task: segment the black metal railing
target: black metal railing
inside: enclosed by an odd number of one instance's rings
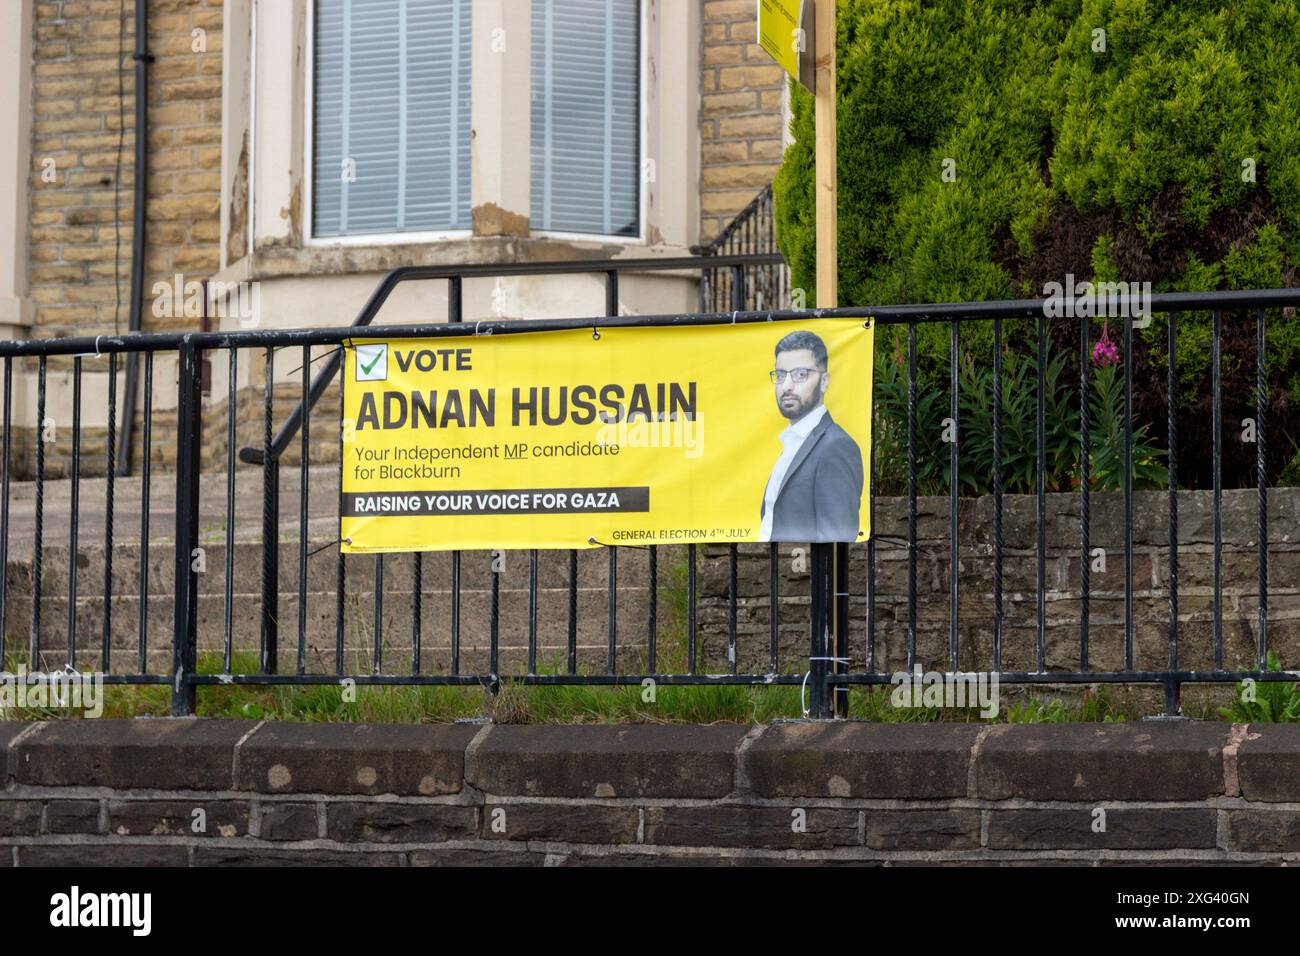
[[[446,266],[417,266],[397,268],[386,275],[352,323],[353,328],[370,327],[395,288],[403,282],[438,280],[447,282],[447,324],[456,325],[463,321],[463,297],[465,281],[527,276],[600,275],[604,280],[605,316],[616,316],[620,313],[619,281],[622,274],[684,272],[699,272],[703,268],[699,257],[664,257],[656,258]],[[342,352],[334,351],[308,385],[304,377],[303,395],[281,429],[271,438],[274,346],[268,346],[266,356],[265,431],[261,448],[244,447],[238,452],[241,462],[263,466],[263,535],[262,626],[261,655],[264,668],[274,673],[278,663],[278,551],[275,531],[279,526],[279,460],[300,430],[305,490],[309,414],[342,366]],[[716,256],[710,260],[706,273],[727,272],[733,310],[744,309],[750,276],[784,261],[778,252]],[[301,520],[306,522],[307,494],[302,492]],[[300,609],[299,636],[304,629],[305,612]],[[300,576],[306,557],[300,552]],[[382,629],[376,612],[376,631]],[[304,369],[310,356],[303,355]]]
[[[218,685],[403,684],[498,686],[504,680],[533,684],[778,684],[807,686],[811,716],[842,715],[849,687],[891,683],[890,658],[880,647],[877,535],[861,546],[815,545],[799,618],[790,622],[779,588],[777,545],[756,545],[768,560],[767,628],[740,629],[739,545],[726,546],[726,663],[713,670],[704,646],[698,549],[613,547],[552,562],[546,553],[527,552],[527,575],[507,590],[491,556],[446,552],[350,559],[327,540],[311,548],[311,449],[312,407],[325,391],[320,376],[339,365],[340,346],[359,339],[524,334],[557,329],[795,321],[839,317],[906,329],[908,468],[906,530],[906,595],[899,619],[906,666],[935,663],[955,673],[972,640],[988,641],[990,669],[1009,684],[1148,684],[1164,688],[1166,714],[1179,713],[1181,686],[1194,683],[1298,679],[1297,671],[1266,671],[1270,632],[1267,340],[1269,323],[1300,304],[1300,290],[1152,295],[1149,310],[1168,317],[1169,420],[1168,539],[1164,578],[1170,616],[1159,667],[1141,661],[1134,624],[1133,417],[1126,414],[1123,484],[1125,612],[1118,627],[1088,617],[1091,488],[1083,479],[1077,493],[1080,616],[1075,653],[1048,648],[1045,361],[1037,365],[1035,576],[1037,612],[1029,667],[1003,669],[1010,636],[1005,632],[1001,348],[1006,323],[1023,323],[1045,359],[1050,323],[1078,322],[1081,366],[1086,369],[1091,319],[1047,319],[1043,300],[795,311],[756,311],[366,327],[89,337],[0,343],[4,369],[4,450],[13,449],[15,363],[36,362],[38,423],[46,419],[48,368],[70,363],[73,385],[70,477],[56,491],[69,500],[66,570],[53,567],[47,557],[45,442],[36,441],[30,536],[13,543],[11,460],[5,455],[0,531],[4,559],[31,548],[30,628],[16,614],[9,576],[0,577],[0,619],[7,623],[0,659],[14,659],[17,632],[29,631],[28,663],[35,668],[75,668],[94,662],[108,684],[168,684],[175,714],[194,713],[197,687]],[[1213,578],[1211,596],[1213,666],[1189,669],[1182,646],[1187,610],[1180,606],[1177,446],[1178,326],[1196,312],[1212,315],[1214,420],[1222,426],[1220,342],[1225,320],[1253,324],[1257,353],[1234,358],[1256,369],[1257,505],[1254,525],[1231,544],[1235,556],[1254,548],[1259,583],[1249,666],[1224,667],[1221,439],[1213,441]],[[945,656],[917,648],[922,602],[918,585],[918,330],[930,323],[948,323],[953,393],[963,324],[992,323],[994,425],[992,591],[962,585],[959,510],[960,444],[949,449],[948,638]],[[111,516],[103,528],[102,589],[78,583],[80,543],[84,360],[107,360],[106,427],[113,423],[118,355],[144,355],[144,468],[137,577],[123,569]],[[236,558],[239,505],[235,456],[240,353],[266,355],[261,456],[242,455],[263,465],[261,594],[275,594],[272,610],[262,609],[259,663],[251,669],[233,666],[248,642],[236,635],[251,616],[238,607],[256,601],[235,583],[246,570]],[[149,495],[151,473],[152,385],[157,357],[178,360],[171,577],[161,593],[150,589],[151,537]],[[281,673],[278,658],[281,453],[297,435],[301,450],[297,531],[297,647],[291,673]],[[202,474],[202,363],[225,350],[229,374],[225,484]],[[301,359],[301,410],[272,437],[274,355],[284,350]],[[224,517],[225,573],[219,614],[200,587],[203,549],[217,540],[202,522]],[[681,560],[684,621],[669,649],[660,600],[664,555]],[[397,282],[420,278],[460,279],[432,269],[410,269],[390,274],[361,315],[367,323]],[[1093,668],[1089,648],[1098,634],[1124,641],[1121,666]],[[848,570],[851,551],[865,558],[864,614],[853,616]],[[308,640],[330,590],[335,599],[332,647]],[[1124,319],[1125,405],[1131,410],[1133,320]],[[42,608],[66,599],[66,649]],[[220,671],[199,673],[199,653],[203,647],[221,650]],[[807,650],[782,651],[779,632],[795,624]],[[527,599],[526,615],[511,624],[502,606],[507,597]],[[114,605],[138,595],[138,620],[127,627]],[[312,586],[312,557],[334,560],[333,574]],[[348,597],[350,588],[374,601],[369,625]],[[409,640],[409,655],[396,664],[384,653],[395,639]],[[322,374],[311,379],[313,348],[332,348]],[[113,515],[115,485],[111,466],[104,479],[104,508]],[[539,654],[548,646],[560,652],[555,668],[542,667]],[[134,650],[135,663],[122,670],[113,650]],[[167,627],[148,612],[173,601]],[[409,603],[409,626],[399,623],[398,590]],[[1080,463],[1086,477],[1089,429],[1083,427]],[[606,269],[606,289],[616,288],[617,270]],[[54,573],[65,599],[42,577]],[[348,667],[348,651],[369,665]],[[658,260],[657,268],[684,268],[671,260]],[[437,612],[437,637],[427,622]],[[169,651],[164,673],[156,660]]]
[[[790,270],[783,260],[765,263],[755,263],[744,276],[744,287],[735,289],[734,271],[726,268],[704,268],[699,289],[699,312],[719,311],[734,308],[756,311],[767,309],[803,308],[802,292],[795,293],[790,284]],[[766,255],[778,254],[773,188],[769,184],[753,198],[739,214],[710,241],[694,250],[705,256]],[[792,301],[792,296],[800,297],[800,301]]]

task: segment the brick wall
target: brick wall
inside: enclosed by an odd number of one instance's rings
[[[275,863],[399,865],[540,865],[822,863],[874,864],[995,862],[1280,864],[1300,861],[1295,805],[1300,798],[1300,727],[1189,722],[1133,725],[909,725],[793,722],[766,726],[380,726],[191,720],[79,721],[0,725],[0,746],[7,747],[7,777],[0,798],[0,865],[193,865]]]
[[[757,44],[754,0],[706,0],[703,7],[703,71],[701,91],[701,243],[707,243],[775,176],[782,154],[782,100],[785,74]]]

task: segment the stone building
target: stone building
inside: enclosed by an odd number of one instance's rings
[[[756,44],[753,0],[148,0],[148,142],[144,300],[138,327],[148,331],[348,325],[385,272],[397,266],[688,255],[718,234],[772,179],[781,158],[788,108],[783,75]],[[130,329],[130,279],[133,233],[135,0],[12,0],[0,6],[0,334],[10,339],[121,334]],[[465,319],[599,315],[604,309],[602,280],[599,275],[466,282]],[[109,362],[93,353],[81,358],[84,474],[104,469]],[[697,274],[630,275],[620,286],[621,312],[692,311],[698,301]],[[47,476],[67,470],[74,359],[60,356],[47,364]],[[37,426],[38,363],[22,358],[13,365],[14,474],[30,476]],[[174,450],[175,354],[159,353],[152,368],[153,460],[165,468]],[[403,285],[383,309],[384,323],[444,321],[448,305],[445,282]],[[245,351],[237,371],[240,438],[260,436],[264,357]],[[277,427],[301,389],[301,360],[286,355],[274,364]],[[229,384],[225,358],[209,357],[206,417],[224,421]],[[224,429],[208,428],[204,446],[209,463],[224,460]],[[135,399],[133,466],[139,466],[143,380]],[[113,378],[119,416],[125,387],[124,360]],[[319,445],[321,457],[338,454],[332,434]]]

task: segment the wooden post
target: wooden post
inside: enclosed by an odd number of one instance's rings
[[[816,270],[816,305],[819,309],[838,307],[838,254],[836,71],[836,48],[835,0],[813,0],[816,4],[814,29],[815,75]],[[821,546],[829,551],[829,638],[825,643],[829,655],[838,659],[831,662],[830,672],[838,674],[846,669],[841,659],[848,657],[847,632],[847,544],[836,543]],[[836,717],[848,717],[848,693],[846,688],[837,688],[830,696],[832,712]]]
[[[816,307],[831,308],[838,306],[837,289],[838,279],[837,256],[837,150],[836,129],[835,0],[815,0],[815,51],[816,55],[815,124],[816,236]]]
[[[837,218],[836,18],[836,0],[759,0],[756,11],[759,43],[789,74],[807,88],[811,79],[815,102],[815,178],[816,256],[815,305],[819,310],[838,307]],[[848,656],[847,638],[848,598],[847,589],[848,543],[817,542],[813,544],[813,608],[810,639],[810,675],[813,685],[811,714],[818,718],[848,715],[848,686],[827,694],[829,673],[843,673]],[[787,45],[792,25],[793,31],[794,46]],[[812,38],[806,36],[810,17]],[[811,52],[805,42],[812,39]]]

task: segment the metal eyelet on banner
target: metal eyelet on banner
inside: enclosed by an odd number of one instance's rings
[[[600,334],[597,325],[597,320],[594,316],[593,319],[592,336],[593,340],[600,340]]]

